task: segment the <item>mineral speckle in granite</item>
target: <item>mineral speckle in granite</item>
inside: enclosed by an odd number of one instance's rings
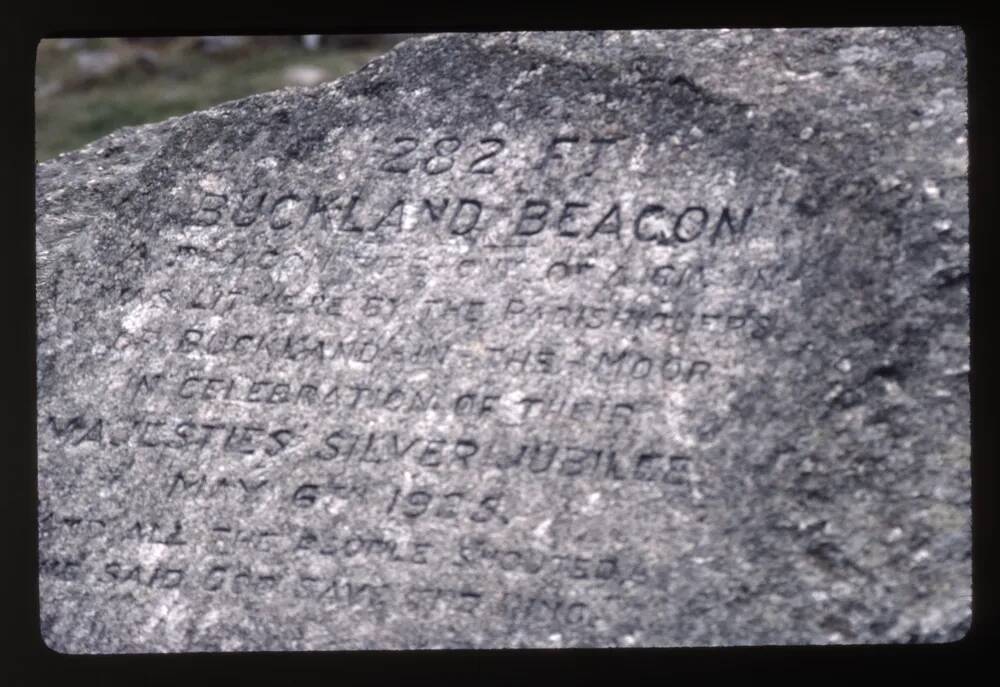
[[[964,36],[952,28],[647,31],[432,36],[408,41],[355,74],[322,86],[267,93],[149,126],[122,130],[37,168],[38,465],[41,622],[46,643],[62,653],[104,653],[484,647],[572,647],[937,642],[959,639],[970,625],[970,534],[967,155]]]

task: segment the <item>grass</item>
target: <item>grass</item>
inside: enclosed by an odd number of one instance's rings
[[[310,52],[291,38],[254,39],[241,48],[217,54],[207,54],[196,47],[194,38],[176,38],[152,48],[130,44],[120,39],[87,39],[83,47],[88,50],[110,50],[119,56],[119,66],[107,75],[87,77],[77,66],[74,50],[61,49],[57,40],[43,40],[38,47],[36,74],[36,159],[40,161],[82,146],[120,127],[158,121],[234,99],[291,85],[284,72],[291,65],[307,65],[323,69],[330,80],[356,70],[391,46],[391,41],[344,48],[325,47]],[[156,52],[155,67],[143,58],[143,51]]]

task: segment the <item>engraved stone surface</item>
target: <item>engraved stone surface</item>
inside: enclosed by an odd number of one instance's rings
[[[967,140],[964,37],[957,28],[667,31],[446,35],[409,40],[355,74],[320,87],[282,90],[115,134],[37,167],[38,460],[41,623],[48,646],[71,653],[499,647],[646,646],[947,641],[961,637],[970,624]]]

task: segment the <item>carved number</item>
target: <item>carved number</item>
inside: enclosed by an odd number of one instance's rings
[[[456,161],[455,157],[463,147],[463,141],[455,136],[448,136],[436,139],[433,143],[433,153],[423,158],[418,158],[413,154],[421,144],[420,139],[410,136],[399,136],[393,139],[393,144],[387,158],[379,165],[382,171],[406,174],[419,166],[427,175],[437,175],[448,171],[455,167]],[[495,173],[496,167],[492,161],[506,148],[506,140],[499,138],[491,137],[478,140],[478,145],[482,154],[472,160],[466,169],[467,173],[490,175]]]
[[[426,173],[430,175],[434,175],[442,173],[451,169],[454,164],[454,160],[452,156],[461,146],[461,141],[456,137],[446,137],[437,140],[434,145],[435,154],[424,160],[423,168]]]
[[[469,172],[479,174],[493,174],[496,168],[491,165],[482,165],[487,161],[497,156],[505,147],[505,143],[503,139],[495,138],[484,138],[478,143],[483,147],[493,147],[487,153],[476,158],[470,165],[468,169]]]
[[[401,509],[404,515],[411,518],[416,518],[423,514],[427,509],[432,499],[432,495],[425,491],[418,490],[406,495]],[[398,487],[394,489],[392,500],[386,512],[391,513],[394,509],[402,492]]]
[[[406,136],[401,136],[394,139],[395,150],[388,159],[384,161],[380,168],[384,171],[396,173],[406,173],[413,169],[416,165],[416,160],[411,161],[406,167],[402,159],[414,151],[418,145],[418,139]]]
[[[410,519],[416,519],[428,512],[431,502],[435,500],[434,495],[429,492],[421,490],[416,490],[404,495],[400,488],[396,487],[393,491],[392,498],[385,513],[390,514],[397,510]],[[477,523],[484,523],[496,519],[506,524],[507,518],[498,511],[503,495],[495,492],[480,499],[474,510],[468,515],[469,519]],[[433,515],[440,518],[453,518],[459,516],[455,508],[466,496],[466,492],[451,492],[442,496],[446,503],[433,511]]]

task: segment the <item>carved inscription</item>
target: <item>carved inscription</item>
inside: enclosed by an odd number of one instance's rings
[[[650,144],[642,137],[607,131],[552,132],[539,146],[496,131],[400,132],[371,139],[368,157],[309,179],[263,174],[223,178],[193,175],[179,179],[172,224],[158,229],[160,240],[127,258],[157,265],[116,299],[122,313],[90,356],[107,367],[106,404],[58,403],[39,415],[39,437],[48,450],[84,466],[102,465],[102,483],[142,494],[144,508],[116,509],[117,500],[86,514],[46,501],[39,534],[47,541],[73,540],[76,547],[42,559],[41,576],[52,584],[83,584],[134,603],[172,594],[229,609],[280,598],[300,607],[306,624],[349,615],[383,627],[473,627],[487,624],[591,638],[667,597],[646,542],[632,538],[622,513],[644,507],[666,536],[702,526],[705,495],[721,489],[705,477],[706,467],[724,458],[717,447],[702,443],[726,418],[703,417],[698,402],[741,374],[768,375],[767,369],[748,369],[751,351],[778,345],[789,314],[776,294],[796,273],[786,263],[740,261],[751,242],[776,243],[774,208],[763,195],[707,177],[657,191],[631,160]],[[637,181],[619,173],[631,164]]]

